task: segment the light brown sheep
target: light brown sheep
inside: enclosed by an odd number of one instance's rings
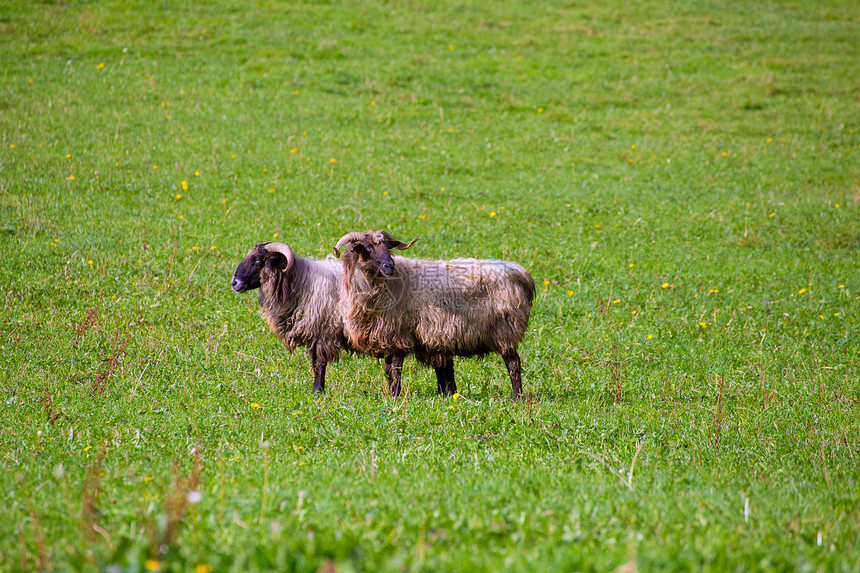
[[[349,233],[338,241],[334,251],[339,255],[342,248],[343,272],[340,300],[345,332],[351,346],[361,352],[386,358],[390,393],[397,396],[400,392],[400,372],[404,356],[413,352],[419,361],[435,368],[439,391],[449,394],[456,393],[453,364],[454,356],[472,357],[495,353],[502,355],[508,369],[515,399],[522,397],[521,362],[517,350],[527,328],[535,289],[533,279],[525,269],[516,263],[491,260],[461,259],[442,261],[418,260],[391,256],[390,249],[406,249],[416,241],[402,243],[383,231]]]

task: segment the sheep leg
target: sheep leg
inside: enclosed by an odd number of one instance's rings
[[[449,359],[441,367],[435,369],[437,380],[438,393],[450,396],[457,392],[454,371],[453,360]]]
[[[313,393],[325,393],[325,374],[327,363],[321,360],[317,360],[314,366],[314,380]]]
[[[385,357],[385,363],[384,370],[388,384],[390,395],[396,397],[400,395],[401,391],[401,377],[404,355],[389,355]]]
[[[384,361],[384,372],[387,383],[390,391],[392,384],[392,372],[391,374],[393,357],[389,355],[386,355]]]
[[[314,374],[314,382],[312,392],[315,393],[325,393],[325,372],[327,363],[317,357],[315,349],[311,348],[309,352],[312,363],[312,366]]]
[[[521,371],[521,360],[516,350],[503,355],[503,358],[507,367],[511,380],[515,400],[519,401],[522,396]]]

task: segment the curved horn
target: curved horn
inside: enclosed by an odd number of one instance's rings
[[[265,249],[270,252],[276,252],[281,254],[285,256],[287,260],[287,264],[285,268],[289,268],[293,265],[294,259],[294,254],[291,248],[287,245],[278,241],[273,243],[268,243],[265,245]]]
[[[340,255],[340,250],[345,244],[359,241],[363,239],[365,234],[364,232],[352,232],[343,236],[337,243],[333,248],[335,254],[339,259]]]

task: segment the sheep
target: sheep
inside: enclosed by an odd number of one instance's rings
[[[275,333],[289,351],[293,352],[297,346],[306,346],[311,360],[314,376],[313,393],[325,392],[325,372],[327,363],[337,360],[341,351],[358,352],[348,342],[345,335],[339,302],[340,286],[343,270],[342,262],[334,259],[319,261],[297,257],[289,246],[280,242],[259,244],[252,248],[238,266],[231,282],[232,289],[238,293],[260,288],[258,299],[261,313],[266,320],[271,331]],[[398,383],[402,357],[398,362],[390,355],[372,354],[385,360],[384,372],[390,388],[393,384],[394,368],[393,364],[397,363]]]
[[[386,356],[386,367],[391,369],[389,392],[396,397],[400,392],[400,374],[403,358],[412,352],[420,362],[436,368],[438,391],[450,395],[456,393],[453,360],[455,356],[469,357],[497,353],[503,357],[508,370],[515,400],[522,397],[521,362],[517,350],[527,328],[535,287],[532,277],[522,266],[511,262],[465,258],[443,261],[419,260],[391,256],[390,249],[408,249],[417,239],[405,244],[395,239],[385,231],[352,232],[341,238],[333,249],[344,263],[340,299],[345,332],[350,345],[358,351],[378,356]]]
[[[270,329],[291,353],[298,346],[306,346],[310,358],[314,374],[313,393],[325,392],[325,372],[327,363],[338,360],[341,350],[351,350],[345,337],[339,309],[339,285],[344,270],[339,260],[314,260],[297,257],[289,246],[282,242],[259,244],[253,247],[239,264],[231,282],[232,289],[237,293],[259,289],[260,314],[266,319]]]

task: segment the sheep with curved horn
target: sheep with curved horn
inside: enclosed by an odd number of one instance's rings
[[[342,291],[340,298],[345,332],[351,346],[359,351],[378,356],[390,356],[391,374],[388,385],[392,395],[400,394],[400,369],[404,356],[413,352],[420,362],[435,367],[439,392],[453,395],[456,391],[453,363],[454,356],[469,357],[497,353],[503,357],[510,376],[514,397],[518,399],[522,396],[521,361],[517,351],[527,328],[535,287],[532,276],[517,263],[466,258],[443,261],[418,260],[391,256],[390,249],[405,250],[416,242],[403,243],[384,231],[348,233],[337,242],[335,249],[343,261]]]
[[[266,320],[270,329],[291,353],[298,346],[306,346],[314,373],[313,392],[324,392],[326,364],[338,360],[341,350],[351,350],[344,334],[339,305],[339,286],[344,270],[339,260],[315,260],[296,257],[291,248],[283,243],[260,243],[251,248],[245,258],[239,263],[231,283],[232,289],[238,293],[259,288],[258,300],[261,314]]]

